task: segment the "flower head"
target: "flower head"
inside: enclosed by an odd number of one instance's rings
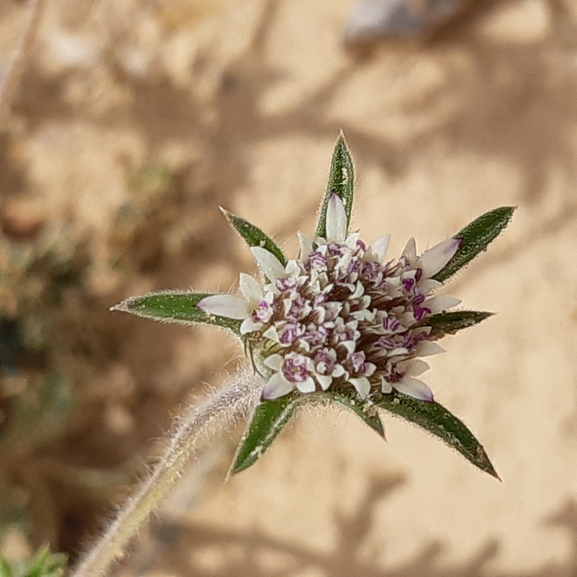
[[[385,259],[390,237],[384,236],[367,246],[356,232],[349,233],[354,187],[354,166],[342,133],[333,152],[327,190],[321,206],[316,232],[311,239],[299,233],[300,253],[297,259],[288,259],[277,245],[263,231],[242,218],[223,211],[228,221],[249,245],[263,278],[261,282],[248,274],[240,274],[239,295],[208,294],[191,291],[163,291],[128,299],[113,308],[165,322],[213,324],[231,331],[244,342],[257,370],[264,378],[260,399],[235,457],[231,472],[236,474],[250,466],[265,452],[298,407],[310,403],[335,403],[352,411],[380,436],[385,434],[379,411],[387,411],[413,423],[443,440],[478,468],[499,478],[481,444],[460,420],[434,400],[428,385],[416,378],[429,368],[423,358],[443,351],[437,340],[484,321],[491,313],[467,310],[447,311],[461,302],[457,298],[433,295],[441,285],[485,249],[509,223],[515,207],[501,207],[483,214],[452,237],[419,255],[413,238],[409,240],[399,259]]]
[[[242,273],[240,280],[241,296],[225,295],[207,296],[196,305],[206,313],[241,320],[240,332],[251,345],[252,353],[266,376],[262,399],[275,399],[296,389],[303,394],[353,386],[362,400],[374,389],[389,394],[393,389],[422,400],[433,401],[433,395],[426,384],[415,378],[430,367],[420,358],[444,351],[437,343],[428,338],[431,329],[425,324],[428,317],[457,305],[460,301],[452,297],[431,295],[442,284],[432,278],[448,263],[458,250],[461,241],[454,239],[445,240],[417,257],[415,241],[411,238],[399,259],[386,261],[385,257],[389,236],[381,237],[367,248],[357,232],[347,235],[347,218],[343,201],[335,192],[328,199],[326,218],[326,238],[317,236],[313,240],[299,234],[300,256],[283,264],[270,250],[258,246],[250,249],[265,279],[263,287],[253,278]]]

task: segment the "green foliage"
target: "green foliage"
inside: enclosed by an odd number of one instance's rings
[[[0,556],[0,577],[62,577],[66,563],[66,556],[62,554],[53,554],[45,547],[38,550],[36,554],[31,560],[18,562],[8,563],[4,558]]]
[[[356,391],[352,391],[350,395],[343,392],[324,391],[314,396],[320,399],[335,403],[344,407],[359,417],[367,425],[372,429],[380,436],[384,438],[385,434],[383,425],[377,410],[372,400],[368,399],[364,401],[358,398]]]
[[[36,392],[28,391],[18,396],[14,400],[11,413],[11,418],[0,434],[0,451],[5,450],[13,442],[21,442],[24,438],[30,447],[42,446],[61,434],[67,418],[72,408],[69,385],[62,375],[57,374],[47,378],[38,388]]]
[[[420,427],[440,439],[450,447],[462,454],[468,461],[481,470],[498,479],[498,475],[490,461],[483,447],[467,427],[456,417],[438,403],[422,401],[393,390],[391,394],[374,393],[372,397],[376,406]]]
[[[226,219],[231,225],[247,243],[251,247],[260,247],[265,249],[272,254],[285,266],[287,262],[286,257],[274,241],[270,238],[260,229],[246,220],[231,213],[223,209],[221,209]]]
[[[429,317],[423,322],[422,326],[427,326],[432,328],[427,338],[434,339],[438,339],[448,334],[454,334],[461,330],[475,325],[489,318],[494,313],[484,312],[459,310],[461,311],[452,311],[439,313]]]
[[[213,293],[198,293],[191,291],[161,291],[127,299],[111,309],[130,313],[142,317],[163,322],[186,324],[195,324],[200,323],[218,326],[238,333],[241,322],[236,320],[207,314],[197,307],[198,302],[207,297]]]
[[[270,401],[263,401],[256,407],[246,433],[242,439],[234,459],[230,474],[238,473],[255,463],[270,446],[274,440],[293,415],[299,404],[303,402],[302,394],[293,393]]]
[[[514,213],[515,207],[501,207],[490,211],[480,216],[456,234],[453,238],[462,240],[460,247],[456,253],[443,269],[436,274],[433,278],[440,282],[444,282],[466,265],[479,254],[487,249],[488,245],[504,230],[510,221]]]
[[[169,190],[172,183],[173,175],[170,167],[164,163],[157,160],[147,162],[142,165],[128,171],[126,178],[126,186],[129,191],[136,195],[146,198],[153,198],[159,195],[165,194],[167,190]]]
[[[330,168],[329,177],[324,198],[321,205],[316,232],[316,236],[326,238],[326,219],[328,204],[331,194],[335,193],[340,197],[343,202],[347,218],[347,231],[350,223],[352,213],[354,194],[354,166],[351,155],[342,132],[338,138],[333,151]]]

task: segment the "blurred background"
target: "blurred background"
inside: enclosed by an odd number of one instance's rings
[[[448,289],[467,308],[499,312],[494,318],[445,342],[448,353],[435,359],[427,380],[440,402],[460,416],[480,438],[504,482],[485,476],[424,432],[386,417],[387,444],[351,415],[331,411],[301,414],[255,466],[224,484],[223,480],[242,430],[213,444],[198,461],[120,568],[118,575],[223,576],[566,577],[577,576],[577,14],[574,0],[445,1],[441,0],[317,0],[43,0],[15,92],[0,124],[0,553],[10,559],[29,556],[44,543],[75,558],[106,523],[161,449],[172,418],[209,386],[218,386],[242,355],[224,333],[151,323],[107,310],[128,296],[163,288],[230,289],[242,270],[254,271],[251,256],[218,211],[219,204],[259,225],[295,255],[297,230],[312,234],[334,141],[342,128],[356,160],[358,186],[354,224],[368,241],[392,232],[391,256],[398,255],[410,235],[422,250],[451,235],[481,213],[500,205],[519,205],[513,224],[491,248],[453,281]],[[20,0],[2,0],[0,7],[0,78],[8,78],[15,51],[26,31],[33,5]]]

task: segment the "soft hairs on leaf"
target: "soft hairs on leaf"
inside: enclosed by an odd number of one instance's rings
[[[461,230],[453,238],[462,240],[458,251],[443,269],[433,276],[433,279],[443,283],[466,265],[479,254],[484,251],[493,240],[506,228],[512,217],[516,207],[501,207],[483,214]]]
[[[467,427],[455,416],[437,402],[424,402],[394,391],[389,395],[375,394],[373,398],[376,406],[402,418],[416,425],[442,440],[446,444],[457,451],[476,467],[494,477],[500,479],[488,457],[483,447]]]
[[[317,396],[320,401],[326,401],[335,403],[344,407],[359,417],[367,425],[377,433],[380,437],[385,438],[385,433],[383,425],[377,410],[372,401],[360,401],[356,395],[352,396],[334,392],[321,392]]]
[[[294,393],[274,400],[261,402],[255,409],[250,423],[237,451],[229,474],[233,475],[240,472],[254,464],[270,446],[277,436],[293,415],[302,399],[300,395]]]
[[[138,316],[162,322],[192,325],[199,323],[213,325],[228,329],[238,334],[241,322],[237,320],[213,315],[208,315],[197,307],[198,302],[210,296],[215,296],[211,293],[201,293],[190,291],[175,291],[170,290],[150,293],[140,296],[129,298],[110,309],[131,313]]]
[[[429,339],[439,339],[448,334],[454,334],[461,330],[475,325],[489,318],[493,313],[487,312],[459,310],[461,311],[454,311],[438,313],[426,319],[422,326],[432,327],[429,333]]]
[[[222,213],[230,224],[247,243],[249,247],[259,247],[266,250],[273,255],[280,261],[282,265],[286,265],[287,261],[286,257],[276,243],[259,228],[252,224],[248,221],[229,212],[221,208]]]
[[[327,238],[327,232],[326,228],[327,220],[327,212],[331,195],[335,193],[339,196],[343,203],[346,215],[346,230],[350,224],[353,205],[354,193],[354,166],[351,154],[345,140],[343,133],[341,131],[334,148],[331,163],[329,177],[324,198],[321,205],[316,232],[317,237]]]

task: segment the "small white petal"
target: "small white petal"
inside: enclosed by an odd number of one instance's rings
[[[315,375],[315,376],[323,391],[328,389],[332,383],[332,377],[324,375],[317,375],[319,374]]]
[[[263,295],[261,287],[257,280],[251,276],[245,273],[240,273],[239,287],[241,292],[245,298],[249,303],[258,303],[262,299]]]
[[[412,261],[417,258],[416,257],[416,242],[414,238],[410,238],[407,243],[401,255],[406,257],[410,260],[408,261]]]
[[[450,296],[446,295],[442,295],[433,297],[427,300],[423,303],[423,307],[429,308],[433,314],[444,311],[448,309],[452,308],[460,304],[461,300],[455,297]]]
[[[270,280],[273,281],[281,277],[285,276],[285,270],[282,264],[277,257],[267,250],[260,247],[251,247],[250,249],[262,274]]]
[[[284,271],[286,273],[281,276],[286,277],[287,275],[290,277],[298,277],[302,272],[301,266],[298,261],[292,259],[288,261]]]
[[[346,252],[337,262],[337,266],[339,270],[346,271],[353,258],[353,256],[351,252]]]
[[[430,369],[429,364],[424,361],[420,359],[414,359],[409,362],[407,367],[405,371],[405,376],[412,377],[418,376]]]
[[[346,370],[341,366],[343,365],[336,364],[332,372],[332,377],[336,378],[340,377],[346,374]]]
[[[427,295],[434,291],[442,286],[442,283],[438,281],[432,279],[428,279],[423,276],[421,280],[418,284],[422,294]]]
[[[400,318],[397,319],[401,322],[402,326],[408,327],[413,324],[414,320],[415,320],[414,313],[410,311],[403,313]]]
[[[366,399],[370,391],[370,383],[368,379],[364,377],[358,378],[350,378],[349,381],[356,389],[361,399]]]
[[[299,242],[300,248],[300,252],[299,259],[303,262],[305,261],[313,250],[313,242],[307,237],[300,232],[299,231],[297,235]]]
[[[395,389],[402,393],[420,400],[431,402],[434,400],[432,392],[425,383],[417,379],[410,377],[404,377],[400,382],[394,384]]]
[[[375,373],[376,369],[376,365],[370,362],[365,362],[365,367],[364,374],[368,377],[372,376]]]
[[[349,354],[353,354],[356,349],[356,345],[355,341],[343,341],[339,344],[345,348]]]
[[[248,310],[246,301],[240,297],[232,295],[213,295],[204,298],[198,302],[196,306],[204,312],[208,314],[239,320],[245,319],[248,314]]]
[[[273,400],[285,395],[292,391],[294,388],[294,384],[286,380],[286,378],[280,373],[275,373],[265,384],[262,391],[262,399],[267,400]]]
[[[306,353],[310,352],[311,346],[310,348],[310,343],[302,339],[299,339],[298,346],[301,351]]]
[[[332,193],[329,199],[326,215],[326,232],[327,240],[342,243],[344,242],[346,234],[347,220],[345,209],[342,201],[336,193]]]
[[[391,236],[390,235],[386,235],[379,238],[373,242],[370,246],[368,251],[369,253],[375,261],[382,262],[384,259],[387,251]]]
[[[240,327],[240,334],[243,335],[259,330],[262,326],[262,323],[253,321],[249,316],[248,318],[244,319]]]
[[[400,355],[405,355],[409,352],[407,348],[403,347],[398,347],[389,351],[388,351],[387,355],[388,357],[392,357]]]
[[[425,252],[420,259],[421,267],[423,270],[423,276],[428,278],[434,275],[442,269],[451,259],[457,251],[461,243],[461,240],[451,238],[443,241]]]
[[[442,346],[437,343],[432,341],[424,340],[417,345],[416,354],[420,357],[432,356],[433,355],[445,352],[445,350]]]
[[[278,333],[275,327],[274,326],[270,326],[263,334],[264,337],[278,343],[279,342],[279,338]]]
[[[382,393],[387,394],[391,393],[392,391],[392,385],[383,378],[381,378],[381,389]]]
[[[357,282],[357,284],[354,293],[350,295],[349,299],[356,299],[360,297],[364,294],[364,288],[361,282]]]
[[[300,382],[296,384],[297,389],[302,393],[311,393],[315,391],[316,387],[314,380],[310,377],[306,377],[308,378],[303,382]]]
[[[355,249],[357,245],[357,243],[361,235],[357,232],[353,232],[355,233],[352,233],[346,238],[345,242],[346,246],[350,248],[351,249]]]
[[[350,313],[353,318],[358,321],[372,321],[377,313],[374,311],[365,310],[361,310],[351,313]]]
[[[269,356],[264,359],[264,364],[271,369],[275,371],[280,371],[283,363],[283,356],[279,354],[274,354]]]

